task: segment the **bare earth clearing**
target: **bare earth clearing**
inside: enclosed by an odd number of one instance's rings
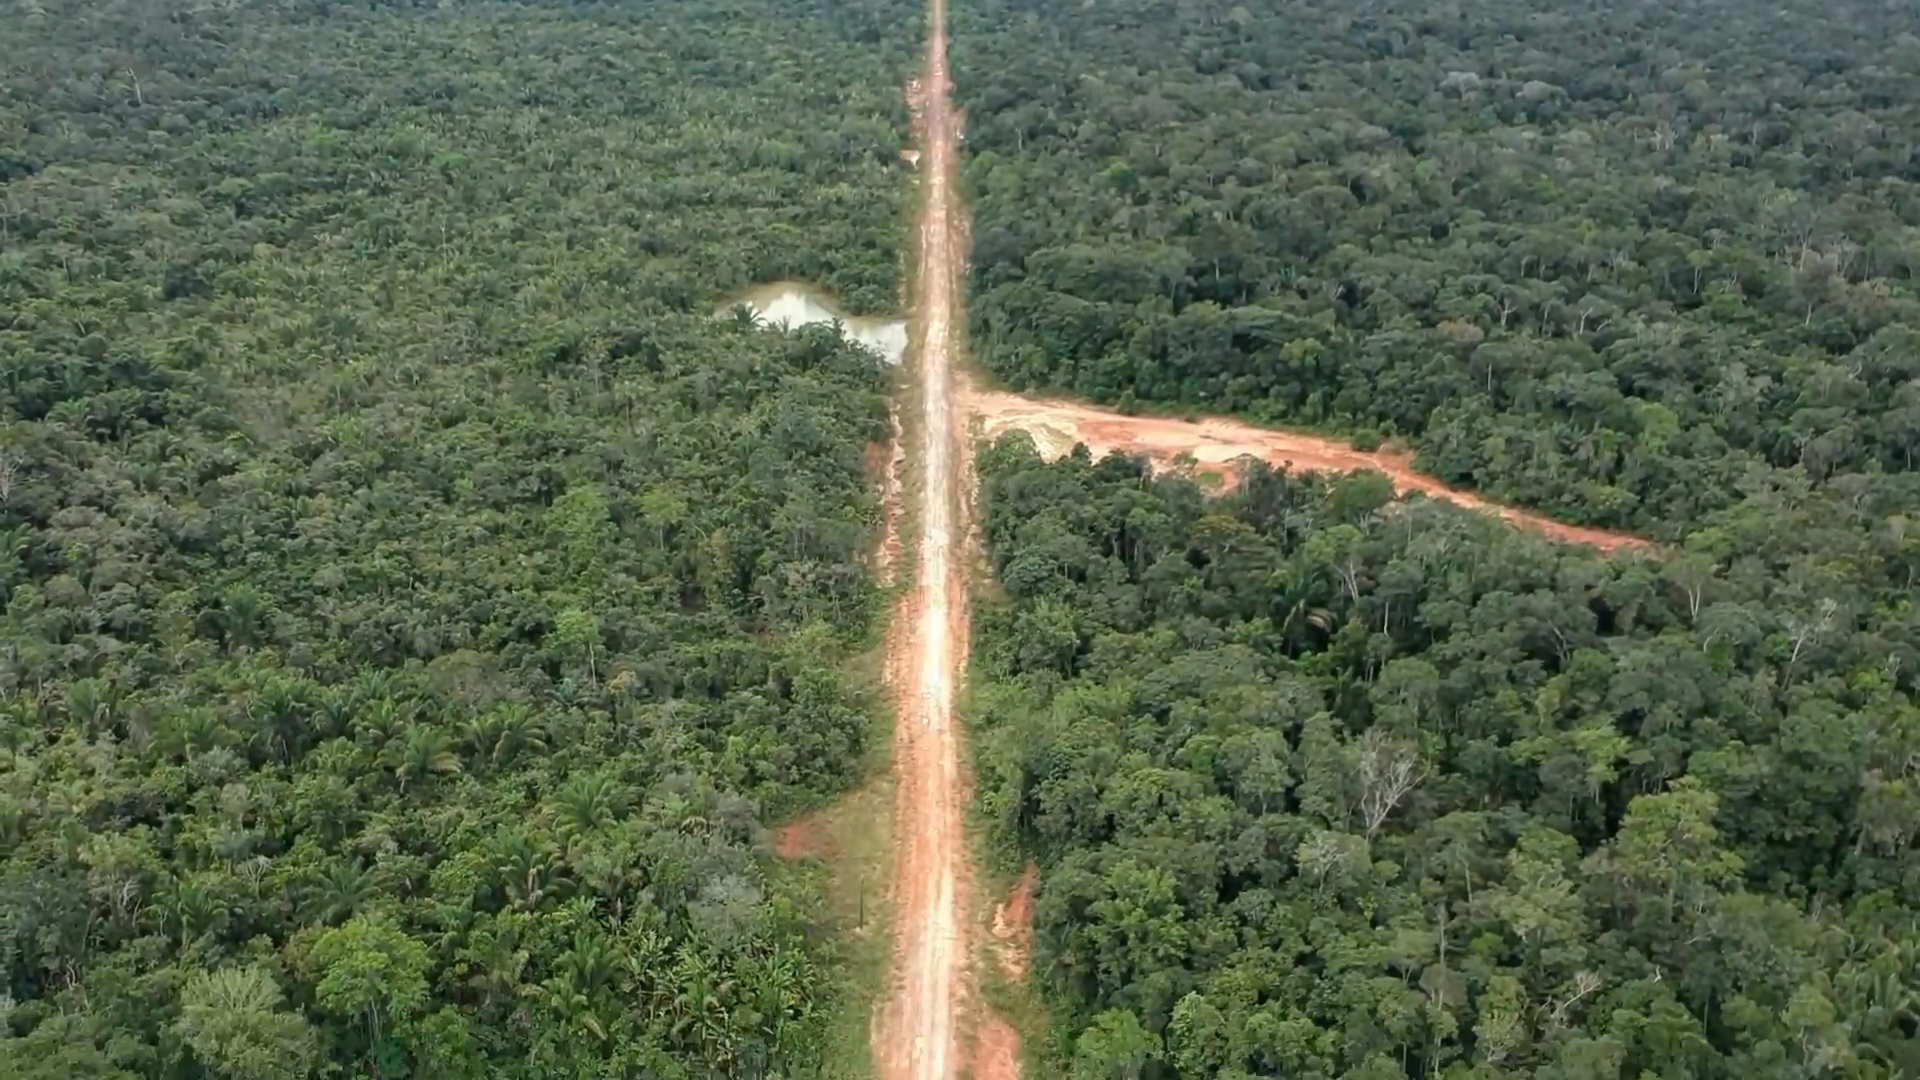
[[[1096,459],[1114,451],[1148,458],[1158,468],[1178,468],[1182,456],[1191,457],[1194,470],[1219,475],[1231,485],[1236,460],[1250,456],[1295,472],[1349,472],[1369,469],[1386,475],[1399,493],[1413,491],[1469,509],[1492,513],[1514,525],[1563,541],[1608,550],[1648,546],[1639,538],[1561,523],[1459,491],[1413,470],[1410,455],[1379,451],[1367,453],[1327,438],[1256,427],[1232,420],[1207,419],[1196,422],[1159,417],[1125,416],[1080,403],[1034,398],[1002,392],[967,390],[962,404],[982,436],[991,439],[1015,430],[1027,432],[1044,458],[1053,460],[1070,453],[1076,443],[1085,443]]]

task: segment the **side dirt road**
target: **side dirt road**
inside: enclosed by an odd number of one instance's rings
[[[1068,454],[1076,443],[1084,443],[1096,459],[1114,451],[1147,458],[1157,467],[1179,467],[1184,456],[1195,471],[1216,474],[1229,484],[1235,480],[1233,462],[1248,456],[1295,471],[1349,472],[1369,469],[1387,475],[1398,492],[1414,491],[1470,509],[1495,514],[1511,524],[1565,542],[1607,550],[1648,547],[1645,541],[1626,535],[1569,525],[1459,491],[1413,470],[1411,456],[1382,451],[1361,451],[1338,441],[1312,435],[1262,428],[1226,419],[1181,420],[1161,417],[1127,416],[1080,403],[966,388],[960,405],[973,420],[981,436],[991,439],[1014,430],[1025,431],[1048,461]]]
[[[962,560],[957,548],[963,533],[957,479],[960,448],[952,367],[960,274],[960,217],[956,206],[955,127],[946,62],[944,0],[930,0],[925,71],[911,95],[923,150],[919,162],[923,198],[914,302],[918,319],[916,365],[910,384],[919,390],[914,451],[918,497],[915,585],[903,596],[890,636],[890,684],[895,698],[898,848],[894,904],[896,935],[893,988],[876,1024],[874,1056],[881,1080],[949,1080],[957,1074],[956,1021],[959,1005],[971,995],[964,929],[964,792],[953,711],[955,688],[964,663],[968,622]]]

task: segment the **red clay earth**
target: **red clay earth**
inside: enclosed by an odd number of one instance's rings
[[[790,861],[825,855],[825,850],[818,832],[809,817],[800,819],[776,830],[774,848],[779,858]]]
[[[894,986],[875,1024],[874,1056],[881,1080],[952,1080],[961,1065],[954,1032],[959,1008],[972,996],[959,915],[965,908],[963,811],[965,796],[953,708],[954,690],[964,666],[968,624],[964,569],[957,553],[966,534],[956,480],[964,444],[955,413],[952,372],[960,276],[954,117],[946,63],[944,0],[930,0],[926,66],[923,78],[908,94],[923,151],[920,164],[922,200],[914,298],[918,342],[908,388],[919,390],[918,410],[901,410],[914,419],[918,502],[914,587],[904,593],[888,636],[889,681],[896,707],[895,757],[900,845],[896,866]]]
[[[1386,475],[1399,493],[1413,491],[1466,508],[1493,514],[1514,525],[1562,541],[1590,546],[1604,551],[1649,547],[1646,541],[1633,536],[1565,524],[1463,492],[1413,470],[1411,455],[1384,451],[1360,451],[1333,439],[1257,427],[1237,421],[1214,419],[1190,421],[1158,417],[1128,416],[1070,401],[1031,398],[1004,392],[969,390],[963,394],[964,407],[988,439],[1016,430],[1026,432],[1049,461],[1069,454],[1076,443],[1084,443],[1096,459],[1114,451],[1148,458],[1158,468],[1179,468],[1188,456],[1195,471],[1217,475],[1230,487],[1235,478],[1234,462],[1249,456],[1292,471],[1347,472],[1369,470]]]

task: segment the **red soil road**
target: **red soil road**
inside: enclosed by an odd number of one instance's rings
[[[1034,398],[1002,392],[967,390],[964,403],[980,434],[990,439],[1014,430],[1027,432],[1043,456],[1050,461],[1069,454],[1076,443],[1084,443],[1096,458],[1112,452],[1145,457],[1161,468],[1177,467],[1182,456],[1190,456],[1196,469],[1234,480],[1234,461],[1249,456],[1297,472],[1346,472],[1369,470],[1387,475],[1398,492],[1415,491],[1465,508],[1494,514],[1514,525],[1555,539],[1608,551],[1649,546],[1644,540],[1627,535],[1565,524],[1463,492],[1413,470],[1411,455],[1384,451],[1365,452],[1328,438],[1257,427],[1236,421],[1216,419],[1195,421],[1124,415],[1075,402]]]
[[[962,926],[965,903],[963,812],[965,796],[953,710],[954,692],[964,666],[968,620],[960,547],[966,534],[957,481],[965,448],[956,419],[953,369],[960,274],[960,216],[956,205],[956,117],[949,103],[944,0],[929,0],[926,69],[910,94],[923,150],[919,164],[922,197],[914,299],[918,345],[909,384],[920,393],[911,434],[918,501],[913,587],[904,594],[889,633],[889,679],[897,715],[895,746],[900,847],[896,861],[894,985],[875,1026],[874,1058],[881,1080],[953,1080],[960,1070],[955,1021],[971,990]]]

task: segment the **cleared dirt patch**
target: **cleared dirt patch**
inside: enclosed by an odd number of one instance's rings
[[[891,436],[888,442],[871,444],[866,448],[865,459],[868,471],[879,487],[882,516],[880,537],[875,549],[874,562],[877,578],[883,587],[893,585],[895,572],[903,551],[900,523],[903,511],[901,476],[905,455],[904,439],[899,409],[896,405],[889,408]]]
[[[1085,444],[1096,459],[1113,451],[1147,458],[1158,468],[1186,468],[1220,477],[1223,490],[1235,483],[1237,462],[1249,456],[1292,471],[1350,472],[1368,470],[1385,474],[1400,492],[1415,491],[1469,509],[1494,514],[1512,524],[1556,539],[1606,550],[1649,547],[1646,541],[1628,535],[1564,524],[1452,488],[1413,469],[1410,454],[1359,450],[1333,439],[1258,427],[1236,421],[1217,419],[1190,421],[1160,417],[1128,416],[1081,403],[972,389],[963,392],[964,406],[980,434],[990,439],[1011,431],[1027,432],[1044,458],[1053,460],[1070,453],[1076,444]]]
[[[822,1080],[873,1080],[872,1006],[887,994],[892,912],[887,893],[893,870],[893,787],[882,748],[871,763],[873,780],[830,804],[774,831],[772,841],[775,853],[792,864],[788,871],[809,876],[823,885],[824,911],[812,913],[834,938],[848,977],[827,1032]]]
[[[1029,864],[1005,901],[996,906],[992,930],[1001,969],[1008,978],[1017,981],[1025,978],[1031,952],[1031,905],[1038,882],[1037,867]]]
[[[809,816],[778,829],[775,834],[775,851],[780,858],[791,861],[812,857],[822,857],[826,852],[817,823]]]
[[[997,975],[1006,985],[1001,988],[1002,1005],[1025,1000],[1024,986],[1031,952],[1031,905],[1038,882],[1037,869],[1030,863],[1004,899],[995,905],[990,931],[989,953]],[[1022,1071],[1020,1030],[997,1010],[985,1009],[974,1034],[971,1080],[1018,1080]]]
[[[1021,1053],[1022,1042],[1018,1030],[997,1015],[989,1013],[983,1017],[975,1036],[975,1055],[972,1072],[972,1080],[1018,1080],[1022,1074]]]

